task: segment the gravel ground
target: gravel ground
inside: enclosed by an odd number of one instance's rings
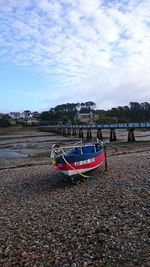
[[[10,163],[10,169],[7,161],[3,169],[3,160],[1,160],[0,181],[0,227],[1,231],[0,242],[0,266],[11,267],[23,266],[28,267],[58,266],[65,267],[89,267],[100,266],[117,267],[128,266],[143,267],[150,266],[149,247],[149,236],[150,232],[149,225],[149,198],[150,158],[150,145],[129,144],[125,146],[116,146],[108,148],[108,171],[104,174],[104,168],[99,168],[91,173],[91,176],[86,180],[82,180],[78,178],[73,183],[59,173],[54,173],[49,163],[49,158],[39,159],[32,158],[28,159],[13,159]]]

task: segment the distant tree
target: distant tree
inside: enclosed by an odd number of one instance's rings
[[[55,108],[50,108],[49,112],[54,112],[55,110]]]
[[[49,119],[49,112],[47,111],[45,111],[40,114],[40,119],[44,121],[50,120]]]
[[[86,102],[85,101],[85,106],[91,110],[92,109],[96,109],[96,104],[94,102],[90,101]]]
[[[150,104],[147,102],[143,102],[145,103],[141,103],[142,108],[145,110],[149,110],[150,108]]]
[[[31,114],[31,111],[30,110],[26,110],[22,113],[27,114]]]
[[[77,111],[78,103],[68,103],[66,104],[67,108],[67,111],[72,112]]]
[[[86,103],[81,103],[80,105],[80,109],[87,108],[85,104]]]
[[[66,112],[66,104],[60,104],[62,105],[58,105],[53,109],[57,112]]]
[[[143,107],[143,112],[144,120],[146,121],[150,121],[150,104],[147,102],[143,102],[145,103],[141,103],[142,109]]]
[[[131,120],[137,122],[137,121],[141,121],[143,120],[142,117],[143,117],[142,114],[142,107],[140,103],[136,102],[130,102],[130,112]]]
[[[11,125],[11,124],[8,119],[7,119],[5,115],[0,119],[0,127],[10,127]]]
[[[77,108],[78,103],[66,103],[68,104],[57,105],[54,109],[54,111],[59,112],[57,111],[62,112],[68,112],[68,111],[72,112],[78,109]]]
[[[77,111],[79,111],[81,106],[80,102],[79,104],[78,102],[76,106]]]
[[[37,120],[40,116],[40,114],[36,111],[35,110],[32,114],[33,118],[37,118]]]

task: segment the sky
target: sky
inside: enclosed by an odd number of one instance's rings
[[[107,109],[118,106],[129,105],[130,102],[150,102],[150,0],[0,0],[0,112],[5,113],[12,111],[19,112],[26,110],[42,112],[60,104],[92,101],[96,103],[98,109]]]

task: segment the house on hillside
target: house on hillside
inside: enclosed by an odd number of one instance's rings
[[[33,125],[38,124],[38,119],[40,118],[40,114],[36,111],[32,113],[29,111],[27,110],[21,113],[19,112],[10,112],[8,115],[10,119],[9,119],[12,124],[16,124],[14,123],[19,122]]]
[[[28,110],[24,110],[26,111],[22,112],[22,118],[25,120],[27,120],[32,117],[31,112]]]
[[[84,123],[91,123],[95,122],[99,119],[99,115],[92,112],[93,111],[87,112],[81,113],[83,112],[78,111],[75,115],[74,120],[79,120]]]
[[[40,114],[36,111],[32,113],[31,114],[33,119],[39,119],[40,118]]]
[[[26,121],[25,122],[26,124],[31,125],[38,125],[39,122],[37,118],[32,118],[34,117],[30,118]]]
[[[9,114],[8,112],[8,116],[9,116],[11,120],[17,120],[21,118],[22,114],[19,112],[10,112]]]

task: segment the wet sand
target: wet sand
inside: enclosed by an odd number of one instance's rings
[[[32,266],[36,267],[47,266],[66,266],[70,267],[105,266],[112,267],[132,266],[139,267],[144,266],[149,266],[150,259],[149,254],[149,201],[150,157],[150,142],[139,142],[130,144],[126,142],[124,143],[114,143],[109,145],[107,153],[108,159],[108,171],[104,173],[104,166],[92,172],[87,180],[82,179],[78,177],[73,183],[67,178],[63,176],[58,172],[54,172],[51,166],[49,157],[46,155],[40,157],[14,158],[0,158],[0,195],[1,223],[0,227],[1,231],[0,242],[0,266]]]

